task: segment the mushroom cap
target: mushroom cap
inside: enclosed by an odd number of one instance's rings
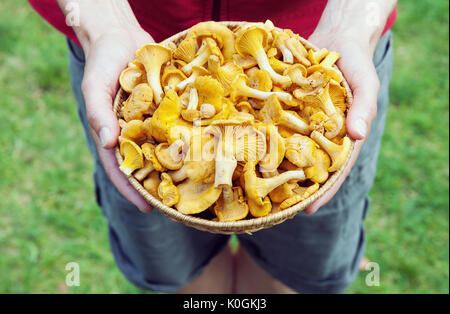
[[[138,49],[135,54],[136,61],[144,65],[147,72],[153,69],[153,67],[160,69],[163,64],[171,60],[172,56],[172,50],[164,46],[159,44],[151,43],[152,44],[147,44]]]
[[[235,48],[238,53],[243,57],[250,55],[254,57],[256,52],[260,49],[264,49],[267,45],[268,39],[268,34],[267,30],[263,27],[259,25],[254,25],[247,28],[241,32],[236,35],[237,37],[235,43]]]
[[[171,178],[167,173],[163,172],[162,174],[161,172],[161,182],[158,187],[158,195],[161,199],[163,204],[169,207],[170,207],[178,203],[180,197],[179,194],[177,187],[173,184],[173,182]]]
[[[143,184],[144,188],[154,197],[159,200],[161,200],[158,194],[158,188],[161,182],[159,172],[155,171],[152,171],[147,177],[144,181]]]
[[[227,60],[231,59],[234,52],[234,36],[233,32],[226,26],[220,23],[212,21],[208,21],[204,22],[201,22],[191,27],[186,37],[187,38],[195,37],[193,38],[209,37],[207,36],[214,38],[222,49],[223,57]]]
[[[186,75],[180,70],[175,67],[174,65],[171,65],[166,67],[165,66],[161,80],[162,85],[165,86],[171,86],[173,89],[179,83],[184,80],[187,79]]]
[[[174,52],[173,56],[177,59],[180,59],[187,63],[191,62],[194,58],[196,54],[196,52],[198,48],[198,44],[196,38],[192,37],[190,38],[186,38],[180,42],[180,43]]]
[[[222,191],[220,188],[216,188],[213,183],[195,182],[189,179],[188,179],[177,186],[180,197],[178,202],[175,206],[180,213],[187,214],[196,214],[201,212],[207,209],[215,203],[219,197]]]
[[[119,79],[120,84],[123,90],[124,90],[128,93],[131,93],[132,89],[137,85],[142,82],[145,81],[145,72],[139,67],[135,65],[136,66],[130,67],[128,67],[121,72]]]
[[[135,170],[143,167],[144,165],[143,154],[140,148],[137,144],[132,141],[128,139],[119,137],[120,147],[120,153],[124,159],[122,163],[119,168],[124,174],[128,176]]]
[[[307,136],[302,135],[298,134],[294,134],[294,135],[286,139],[286,151],[285,155],[288,160],[300,168],[309,167],[314,165],[315,161],[315,152],[318,147],[316,143],[311,139]]]
[[[320,63],[324,57],[328,54],[328,50],[325,48],[323,48],[316,51],[314,49],[310,49],[308,52],[308,58],[314,66]]]
[[[265,125],[258,129],[262,131],[266,134],[267,144],[267,152],[265,156],[261,160],[259,163],[260,167],[260,171],[272,171],[278,168],[284,158],[286,148],[285,145],[284,140],[279,133],[277,127],[272,124],[263,124]]]
[[[248,69],[257,65],[257,62],[255,58],[251,56],[246,56],[244,57],[239,54],[233,54],[233,59],[236,64],[237,65],[241,68],[244,69]]]
[[[180,169],[183,165],[183,158],[182,151],[184,143],[181,139],[169,145],[168,143],[160,143],[155,149],[155,154],[158,160],[162,166],[170,170],[176,170]]]
[[[228,190],[224,190],[221,196],[217,201],[214,207],[214,211],[220,222],[221,221],[234,221],[239,220],[245,218],[248,214],[249,209],[245,201],[243,196],[243,192],[241,187],[233,187]]]
[[[335,68],[334,67],[318,64],[317,65],[313,65],[307,68],[307,76],[308,76],[316,72],[319,72],[332,79],[340,83],[343,81],[343,76],[341,72]]]
[[[241,161],[245,162],[250,161],[255,161],[257,162],[263,158],[266,153],[266,139],[265,135],[254,127],[250,125],[239,125],[234,128],[234,138],[233,145],[234,143],[233,152],[235,157],[237,161]]]
[[[257,68],[253,68],[247,73],[249,78],[248,82],[250,87],[254,88],[259,90],[268,92],[272,90],[272,80],[269,73],[267,71],[258,69]]]
[[[224,96],[228,95],[232,82],[237,75],[243,73],[242,68],[240,67],[233,61],[226,62],[223,66],[220,66],[220,61],[218,57],[214,55],[211,55],[208,60],[208,67],[212,75],[216,79],[221,83],[224,88],[225,92]]]
[[[310,136],[313,140],[319,144],[322,149],[326,151],[331,158],[332,164],[328,169],[329,172],[334,172],[341,168],[345,162],[350,151],[351,147],[351,142],[350,137],[346,136],[342,139],[342,143],[340,145],[333,142],[328,139],[323,135],[317,131],[313,131]]]
[[[143,155],[144,155],[145,159],[151,162],[156,171],[161,172],[167,171],[165,167],[161,165],[155,153],[155,149],[156,149],[155,145],[154,145],[150,143],[144,143],[141,147]]]
[[[152,114],[155,109],[153,102],[152,104],[153,97],[153,93],[151,87],[146,83],[140,83],[133,88],[131,93],[127,100],[123,102],[123,106],[121,110],[122,115],[127,122],[131,120],[143,120],[145,114]]]
[[[151,136],[148,132],[148,130],[146,129],[144,121],[140,120],[132,120],[126,123],[123,119],[119,120],[119,124],[121,128],[121,130],[120,137],[125,138],[137,143],[140,143],[145,141],[150,136]]]
[[[272,67],[274,71],[280,74],[283,74],[286,69],[291,66],[291,65],[280,60],[279,60],[273,56],[271,57],[269,57],[269,63],[271,67]]]
[[[215,79],[210,76],[198,76],[195,80],[193,87],[197,89],[198,95],[198,102],[200,106],[205,103],[212,104],[217,112],[221,112],[223,106],[222,103],[222,98],[224,94],[224,89],[217,79]]]
[[[322,183],[327,180],[329,175],[328,170],[331,164],[331,161],[327,153],[321,149],[314,150],[315,161],[313,166],[308,167],[304,169],[305,174],[307,178],[316,183]]]

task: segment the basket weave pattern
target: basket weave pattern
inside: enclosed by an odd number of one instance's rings
[[[199,230],[213,233],[228,234],[252,233],[265,228],[269,228],[290,219],[310,205],[328,191],[343,173],[343,170],[346,166],[351,158],[354,148],[354,141],[352,140],[350,152],[343,166],[329,177],[327,181],[319,188],[319,190],[303,201],[281,211],[264,217],[228,222],[223,222],[208,220],[180,213],[175,209],[167,206],[152,196],[133,175],[129,175],[128,179],[131,184],[144,198],[148,202],[155,208],[162,212],[165,216],[174,221],[195,228]],[[127,100],[128,94],[120,88],[114,101],[113,108],[114,112],[118,118],[123,101]],[[162,43],[172,42],[178,44],[186,35],[189,30],[184,30],[163,41]],[[347,83],[344,78],[343,84],[347,92],[347,102],[350,107],[352,103],[352,93]],[[219,22],[233,29],[247,22]],[[317,50],[318,48],[300,36],[301,43],[308,49],[312,49]],[[115,147],[115,153],[118,163],[121,164],[123,160],[118,147]]]

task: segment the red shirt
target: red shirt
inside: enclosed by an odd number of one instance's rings
[[[160,1],[151,0],[129,0],[130,5],[142,28],[146,31],[158,42],[199,22],[207,20],[238,21],[263,21],[270,19],[277,27],[290,29],[307,39],[316,27],[327,2],[326,0],[276,0],[272,1],[262,0],[167,0]],[[33,8],[54,27],[78,44],[76,36],[71,27],[67,26],[65,22],[65,17],[59,7],[56,0],[28,0]],[[387,31],[395,22],[397,10],[395,9],[388,19],[383,33]]]

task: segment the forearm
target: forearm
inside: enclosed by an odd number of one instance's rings
[[[329,0],[319,22],[315,32],[321,36],[335,36],[337,41],[357,40],[368,47],[372,53],[384,29],[387,19],[395,7],[397,0],[391,0],[364,1],[360,0]]]
[[[57,0],[61,9],[66,16],[71,13],[75,5],[79,15],[79,24],[72,26],[86,54],[89,50],[90,45],[106,32],[110,32],[118,29],[130,31],[142,30],[127,0]]]

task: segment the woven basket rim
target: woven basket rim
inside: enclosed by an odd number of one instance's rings
[[[275,213],[271,213],[266,216],[229,222],[225,222],[209,220],[184,214],[173,208],[167,206],[152,196],[132,174],[127,177],[130,183],[144,198],[151,205],[160,211],[171,220],[193,227],[199,230],[214,233],[227,234],[252,233],[262,229],[268,228],[281,223],[288,219],[292,218],[314,202],[330,189],[343,173],[343,171],[352,157],[354,151],[355,141],[351,138],[351,148],[344,165],[330,176],[325,183],[320,186],[319,190],[306,199],[290,207]],[[120,86],[114,100],[113,111],[119,119],[119,110],[127,94]],[[169,42],[176,43],[183,39],[190,29],[186,29],[164,40],[159,44],[165,44]],[[344,76],[343,85],[347,92],[347,98],[348,108],[352,105],[353,100],[351,90]],[[247,22],[223,21],[218,23],[231,27],[235,27],[246,24]],[[299,37],[302,43],[305,47],[319,50],[316,46],[300,36]],[[115,148],[115,156],[120,165],[123,161],[118,145]],[[334,65],[335,68],[340,71],[338,67]]]

